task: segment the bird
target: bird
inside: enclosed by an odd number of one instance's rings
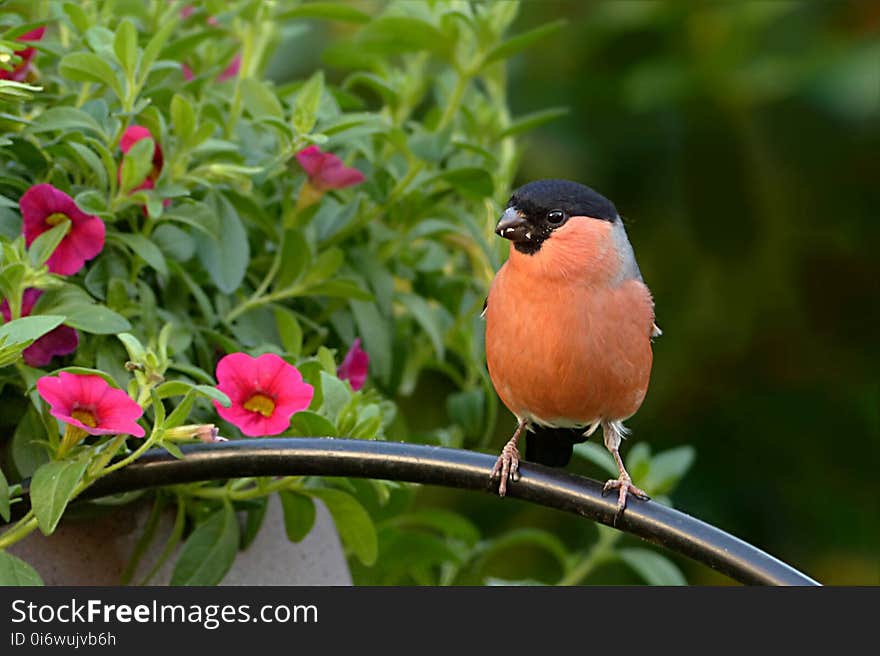
[[[589,187],[570,180],[542,178],[515,189],[494,229],[497,235],[510,241],[509,256],[493,279],[484,308],[486,361],[489,375],[499,398],[518,420],[514,434],[504,446],[490,474],[490,481],[498,480],[498,495],[506,496],[509,480],[519,480],[519,440],[526,438],[525,460],[556,467],[568,465],[576,443],[584,442],[601,426],[605,446],[615,460],[620,476],[605,483],[603,493],[618,490],[615,523],[626,506],[628,493],[642,500],[649,496],[634,484],[620,455],[620,444],[629,431],[622,423],[638,411],[647,393],[653,362],[653,339],[662,333],[656,323],[652,294],[643,279],[621,217],[612,202]]]

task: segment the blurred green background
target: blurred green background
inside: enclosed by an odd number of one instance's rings
[[[630,1],[581,2],[525,1],[512,32],[517,33],[562,17],[567,25],[516,58],[511,68],[510,101],[514,115],[563,106],[569,113],[525,136],[518,182],[558,176],[588,184],[613,200],[624,218],[645,278],[654,293],[659,324],[666,333],[655,343],[655,368],[647,401],[630,423],[634,433],[623,454],[637,442],[649,442],[654,451],[689,443],[697,449],[696,463],[672,497],[677,507],[765,549],[828,584],[880,584],[880,498],[876,479],[880,460],[880,411],[877,240],[880,224],[880,3],[771,1],[699,3]],[[511,500],[426,488],[420,502],[455,508],[478,523],[487,536],[517,527],[546,527],[574,546],[590,543],[597,529],[587,522]],[[447,422],[436,400],[452,390],[441,380],[424,379],[407,412],[413,426]],[[491,568],[500,579],[553,577],[539,552],[512,549]],[[296,48],[303,58],[278,57],[277,78],[307,72],[320,52],[320,31]],[[677,560],[692,583],[726,583],[726,579],[698,565]],[[588,577],[590,583],[627,580],[627,572],[608,567]],[[492,449],[508,438],[514,420],[503,413]],[[578,460],[570,468],[599,478],[605,475]]]

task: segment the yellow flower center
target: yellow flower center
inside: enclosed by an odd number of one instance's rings
[[[68,222],[68,233],[70,228],[70,220],[68,216],[63,213],[57,212],[49,215],[45,220],[46,224],[53,227],[63,222]]]
[[[256,393],[249,398],[243,405],[246,410],[260,414],[267,418],[272,416],[275,406],[274,400],[264,394]]]
[[[93,413],[85,409],[79,408],[71,411],[71,416],[83,424],[91,428],[97,427],[98,423]]]

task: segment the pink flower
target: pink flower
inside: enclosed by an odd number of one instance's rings
[[[241,54],[237,54],[230,62],[226,69],[225,69],[218,75],[217,80],[219,82],[227,80],[236,77],[240,70],[242,58],[241,59]]]
[[[43,183],[31,187],[22,196],[19,204],[23,221],[23,229],[26,245],[30,246],[37,237],[64,220],[70,220],[70,225],[67,233],[47,261],[49,271],[62,275],[74,275],[84,266],[85,261],[93,259],[103,249],[105,237],[105,226],[102,220],[96,216],[86,214],[79,209],[71,197],[49,184]]]
[[[296,158],[308,176],[310,185],[317,191],[322,192],[332,189],[339,189],[362,183],[365,179],[364,174],[355,168],[346,167],[340,158],[334,154],[322,152],[318,146],[312,145],[302,150],[296,154]]]
[[[54,356],[60,356],[67,355],[75,351],[78,345],[78,334],[72,327],[61,325],[36,340],[22,352],[23,358],[27,365],[33,367],[42,367],[48,365]],[[24,291],[22,298],[21,311],[21,317],[29,316],[34,305],[43,292],[39,289],[29,288]],[[3,299],[0,308],[3,318],[7,322],[11,320],[11,312],[7,299]]]
[[[228,395],[231,401],[230,407],[225,408],[215,400],[214,404],[220,416],[236,426],[247,436],[277,435],[287,429],[292,415],[308,407],[314,395],[314,388],[303,381],[300,372],[277,355],[268,353],[255,358],[243,353],[234,353],[225,356],[218,362],[216,374],[218,381],[217,389]]]
[[[363,387],[367,376],[369,363],[369,356],[361,347],[361,338],[356,338],[344,358],[342,363],[337,370],[337,375],[340,379],[349,381],[353,390],[358,391]]]
[[[24,81],[27,77],[31,63],[36,54],[36,49],[32,47],[28,47],[14,52],[21,58],[20,63],[15,66],[11,71],[0,69],[0,79],[19,81]],[[38,41],[42,39],[46,28],[43,26],[19,36],[17,40],[22,42],[33,41]]]
[[[132,191],[144,189],[153,189],[163,167],[164,159],[162,150],[157,140],[155,140],[150,132],[146,127],[138,125],[131,125],[125,131],[120,140],[120,148],[126,155],[136,143],[144,139],[153,139],[154,143],[154,151],[152,160],[153,168],[142,183]],[[120,179],[121,177],[122,167],[120,167]]]
[[[52,416],[89,434],[95,435],[116,434],[129,434],[142,438],[145,434],[144,429],[135,422],[143,413],[142,408],[123,391],[112,387],[101,376],[72,374],[67,372],[60,372],[57,377],[47,376],[38,379],[36,386],[41,397],[50,404]]]
[[[181,63],[181,71],[183,78],[187,81],[191,81],[195,78],[192,70],[186,63]]]

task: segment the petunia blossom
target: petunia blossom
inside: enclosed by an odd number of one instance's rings
[[[32,344],[23,350],[22,355],[26,365],[33,367],[43,367],[49,364],[54,356],[63,356],[74,352],[78,345],[78,334],[74,328],[62,325],[35,340]],[[21,316],[24,317],[30,315],[34,305],[43,292],[34,288],[28,288],[22,293]],[[0,308],[3,318],[7,322],[11,320],[11,312],[7,299],[3,299]]]
[[[300,372],[277,355],[267,353],[255,358],[240,352],[224,356],[218,363],[216,372],[218,383],[217,388],[230,398],[232,404],[227,409],[215,400],[214,404],[220,416],[236,426],[247,436],[277,435],[287,429],[292,415],[308,407],[314,395],[314,387],[304,382]]]
[[[309,185],[320,193],[332,189],[340,189],[361,183],[365,180],[364,174],[357,169],[345,166],[341,159],[334,154],[322,152],[318,146],[312,145],[296,153],[297,160],[308,176]]]
[[[0,79],[16,81],[20,82],[25,80],[30,70],[30,66],[36,54],[36,49],[33,47],[28,47],[21,50],[14,51],[17,56],[22,60],[11,70],[0,69]],[[43,26],[19,36],[17,40],[22,42],[37,41],[41,40],[44,34],[46,28]]]
[[[57,376],[45,376],[37,380],[36,387],[41,397],[50,404],[50,412],[54,417],[91,435],[127,434],[143,438],[145,431],[137,422],[144,410],[124,391],[111,387],[101,376],[75,374],[61,371]]]
[[[105,226],[102,220],[96,216],[87,214],[81,211],[70,196],[49,184],[43,183],[31,187],[20,197],[19,206],[21,211],[26,245],[30,246],[37,237],[66,219],[70,221],[68,231],[47,261],[49,271],[62,275],[74,275],[84,266],[85,262],[97,256],[103,248],[105,239]]]
[[[349,381],[353,390],[358,391],[363,387],[368,373],[369,361],[369,356],[361,347],[361,339],[357,337],[354,341],[337,370],[337,375],[340,379]]]
[[[218,82],[221,82],[236,77],[239,73],[242,60],[241,54],[236,54],[224,70],[216,78]]]
[[[158,142],[153,136],[147,127],[135,124],[128,127],[124,132],[120,140],[120,148],[126,155],[136,143],[144,139],[153,139],[154,143],[154,149],[152,161],[153,166],[152,169],[142,183],[132,191],[144,189],[153,189],[163,167],[164,162],[164,158],[162,150]],[[120,166],[120,177],[121,179],[122,168]]]

